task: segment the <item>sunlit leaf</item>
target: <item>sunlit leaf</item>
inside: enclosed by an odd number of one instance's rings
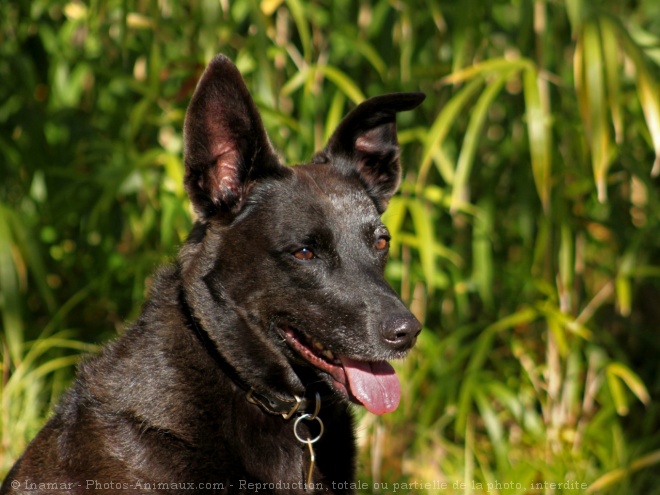
[[[443,78],[441,82],[445,84],[455,84],[473,79],[478,76],[483,77],[491,75],[495,76],[504,73],[514,72],[529,67],[533,67],[532,63],[528,60],[523,58],[513,60],[501,58],[496,58],[487,60],[460,70],[449,75]]]
[[[472,247],[473,265],[472,278],[476,284],[481,298],[488,309],[492,308],[494,303],[493,288],[493,275],[495,271],[492,250],[492,235],[494,224],[495,209],[492,198],[486,197],[478,202],[479,210],[479,214],[474,217],[474,227]]]
[[[628,400],[624,389],[618,376],[608,370],[606,374],[607,381],[609,390],[617,412],[620,416],[626,416],[629,411]]]
[[[440,112],[432,125],[429,129],[418,174],[417,188],[421,190],[433,160],[434,155],[441,146],[448,133],[451,126],[456,120],[460,112],[464,111],[464,107],[480,88],[484,81],[480,78],[476,78],[471,81],[454,96],[449,101]]]
[[[495,337],[498,333],[516,326],[530,323],[538,317],[538,313],[535,309],[528,307],[524,307],[515,313],[499,320],[482,331],[473,349],[472,353],[461,388],[457,407],[456,422],[456,432],[463,432],[465,429],[469,412],[471,407],[474,388],[479,378],[479,371],[484,365],[491,351]]]
[[[463,142],[457,163],[455,179],[452,185],[452,194],[450,212],[456,212],[460,204],[466,201],[464,196],[474,161],[474,157],[478,146],[480,142],[481,133],[487,114],[489,108],[493,101],[509,78],[518,70],[514,68],[503,71],[489,83],[477,101],[471,112],[469,123],[463,139]]]
[[[344,115],[346,98],[344,93],[337,90],[331,102],[327,115],[325,123],[325,130],[323,142],[326,143],[340,122]]]
[[[611,18],[607,18],[607,22],[609,22],[618,29],[624,50],[635,66],[637,87],[638,94],[643,111],[653,144],[655,153],[655,160],[652,167],[651,174],[653,177],[660,175],[660,83],[652,77],[651,73],[648,68],[642,52],[638,45],[634,42],[626,30],[616,21]]]
[[[290,95],[296,91],[304,85],[310,78],[314,77],[314,72],[310,66],[303,68],[295,73],[282,87],[281,90],[282,94],[286,95]]]
[[[587,489],[585,493],[594,493],[608,488],[624,479],[628,474],[626,470],[621,468],[617,468],[607,473],[599,478],[590,485]]]
[[[285,0],[262,0],[260,4],[261,9],[265,16],[269,16],[274,14],[277,9]]]
[[[620,57],[619,50],[619,45],[617,37],[617,31],[612,24],[607,18],[601,17],[599,25],[601,34],[607,89],[607,97],[617,143],[623,143],[623,120],[620,95],[621,91],[620,72],[621,70],[619,62]]]
[[[523,70],[523,82],[526,111],[526,117],[533,174],[536,188],[545,212],[549,213],[551,188],[551,173],[552,153],[549,109],[545,107],[539,88],[540,83],[537,70],[532,67]]]
[[[12,360],[16,362],[20,360],[23,341],[23,324],[20,314],[20,296],[19,292],[20,260],[16,257],[20,254],[15,252],[12,244],[13,236],[9,228],[9,216],[12,212],[0,205],[0,288],[3,296],[0,307],[2,314],[3,327]]]
[[[597,23],[590,21],[585,23],[583,31],[584,53],[584,87],[588,104],[589,119],[588,124],[588,135],[592,160],[592,167],[600,201],[604,202],[607,198],[606,180],[610,162],[610,135],[608,123],[607,104],[604,76],[603,57],[600,33]]]
[[[560,291],[560,297],[564,298],[564,303],[568,304],[570,309],[570,295],[572,291],[574,279],[575,262],[574,257],[574,245],[573,232],[568,224],[565,221],[561,226],[561,233],[558,259],[560,279],[561,284]]]
[[[613,363],[608,365],[607,370],[608,376],[615,376],[621,379],[626,385],[641,402],[646,405],[649,405],[651,400],[650,396],[646,387],[638,375],[626,366],[620,363]]]
[[[434,227],[430,216],[421,202],[416,200],[410,200],[408,203],[408,210],[413,220],[416,235],[419,241],[419,253],[421,260],[422,266],[428,286],[429,293],[433,293],[435,286],[436,272],[435,239]]]
[[[656,450],[646,455],[631,462],[629,468],[617,468],[608,472],[600,477],[589,486],[586,491],[587,494],[600,492],[610,488],[641,469],[660,464],[660,450]]]
[[[585,0],[566,0],[566,8],[571,27],[574,33],[580,28],[583,21],[584,13],[584,4]]]
[[[303,49],[304,58],[310,64],[312,60],[312,48],[311,35],[309,29],[309,24],[305,14],[303,3],[299,0],[284,0],[287,5],[296,25]]]
[[[390,249],[393,255],[398,256],[401,243],[402,233],[402,226],[405,219],[406,211],[406,199],[400,196],[393,196],[382,218],[383,222],[387,227],[392,237],[390,244]]]
[[[359,104],[366,99],[356,82],[343,72],[335,67],[322,65],[316,68],[321,72],[341,90],[343,91],[346,96],[352,100],[355,104]]]

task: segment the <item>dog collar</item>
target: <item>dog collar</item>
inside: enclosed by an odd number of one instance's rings
[[[254,388],[250,388],[246,397],[248,402],[258,405],[265,411],[271,414],[279,414],[286,420],[290,419],[296,413],[310,416],[306,412],[311,404],[310,400],[306,398],[302,398],[294,395],[294,400],[284,400],[279,398],[269,397],[263,394],[257,392]],[[314,412],[311,416],[315,418],[320,410],[321,402],[319,393],[317,391],[315,399]]]
[[[223,357],[208,335],[197,323],[186,300],[183,290],[180,290],[180,303],[185,317],[189,322],[203,346],[229,378],[240,388],[246,392],[246,398],[248,402],[256,405],[269,414],[280,415],[287,421],[297,413],[307,415],[315,418],[319,412],[321,401],[318,392],[314,400],[295,395],[290,399],[286,399],[262,392],[247,384],[233,367]],[[309,411],[314,411],[312,415]]]

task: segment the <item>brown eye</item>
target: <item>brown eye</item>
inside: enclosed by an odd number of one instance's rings
[[[314,252],[310,249],[306,248],[303,248],[293,253],[293,255],[296,259],[304,261],[308,261],[314,258],[315,258],[315,256]]]
[[[389,239],[385,237],[381,237],[376,241],[375,246],[375,248],[380,251],[382,251],[388,248],[389,246]]]

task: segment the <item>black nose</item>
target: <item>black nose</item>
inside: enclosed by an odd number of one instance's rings
[[[410,313],[394,315],[384,320],[381,324],[381,334],[386,342],[393,350],[400,351],[404,351],[410,349],[415,343],[416,339],[420,332],[422,327],[419,321]]]

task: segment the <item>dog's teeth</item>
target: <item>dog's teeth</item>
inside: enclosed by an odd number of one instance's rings
[[[333,361],[334,361],[335,358],[333,353],[332,352],[328,350],[324,350],[323,353],[323,354],[328,360]]]
[[[321,343],[315,340],[312,343],[315,348],[320,351],[323,351],[324,349]]]

